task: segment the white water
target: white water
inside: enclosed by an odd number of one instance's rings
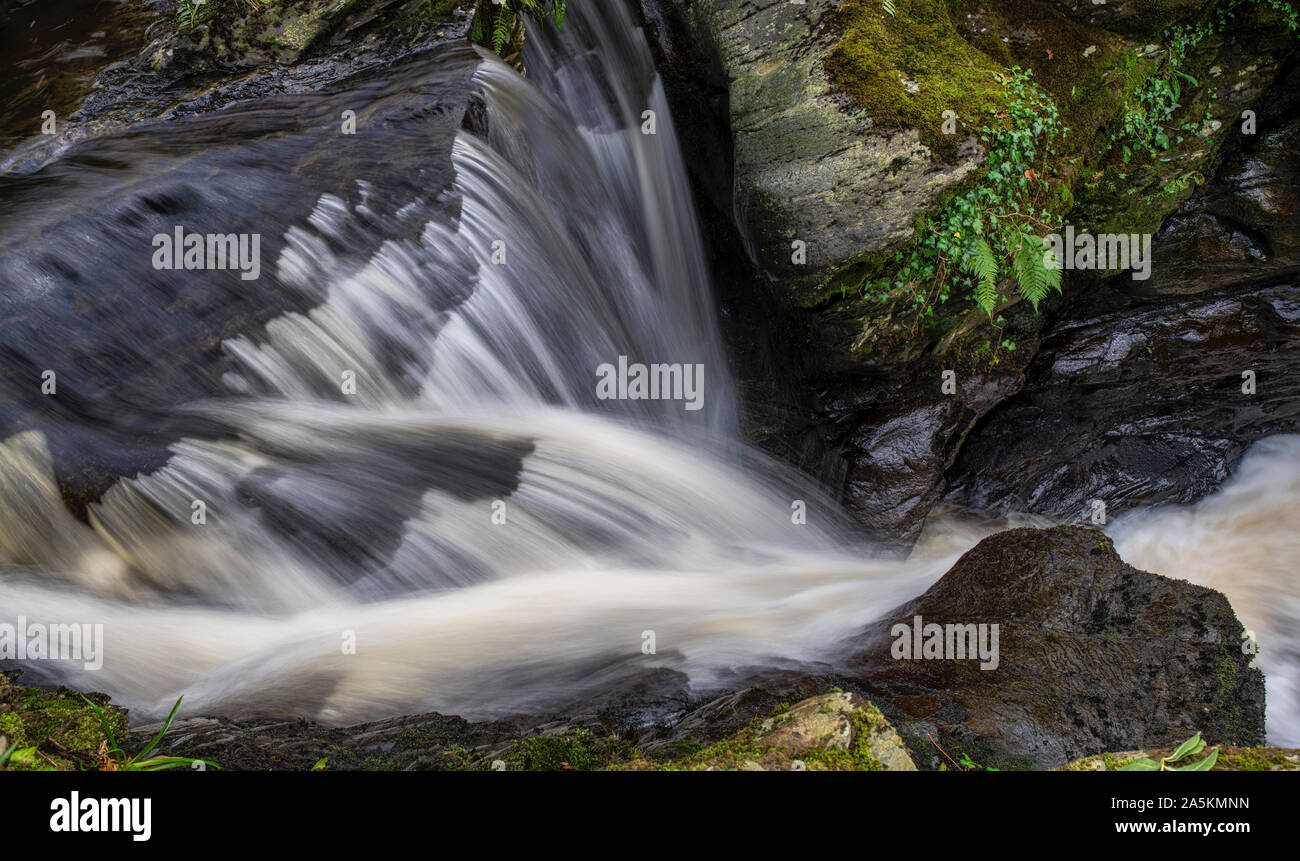
[[[301,714],[334,724],[428,709],[477,717],[519,711],[648,666],[676,667],[703,688],[736,666],[818,659],[838,639],[926,588],[989,529],[936,524],[908,561],[872,558],[834,504],[797,476],[736,442],[735,412],[688,184],[648,49],[617,3],[571,12],[563,37],[536,35],[528,80],[486,57],[476,79],[488,107],[490,141],[462,133],[454,154],[463,209],[458,223],[428,222],[418,240],[390,240],[357,272],[334,261],[325,236],[365,228],[363,214],[326,195],[307,224],[291,231],[275,277],[325,298],[313,313],[280,317],[262,337],[226,341],[228,398],[192,407],[232,431],[228,441],[184,440],[163,470],[119,483],[90,512],[90,527],[71,518],[59,497],[44,439],[30,432],[0,442],[0,619],[103,623],[106,635],[105,667],[92,673],[58,661],[30,667],[74,686],[105,691],[146,715],[160,715],[183,692],[188,714]],[[1263,445],[1222,492],[1188,511],[1127,518],[1115,527],[1123,555],[1136,565],[1224,589],[1261,642],[1270,685],[1270,728],[1277,741],[1297,743],[1294,550],[1300,449],[1293,439]],[[595,368],[624,354],[634,361],[703,364],[706,407],[696,414],[671,401],[601,401],[594,398]],[[356,395],[338,395],[342,369],[356,371]],[[645,109],[657,112],[658,135],[640,134]],[[434,299],[472,287],[467,299],[449,308]],[[190,523],[192,501],[207,503],[207,524]],[[793,501],[807,503],[807,524],[791,523]],[[496,239],[508,239],[504,266],[491,261]],[[657,655],[640,651],[646,630],[655,634]],[[492,522],[498,500],[506,522]]]

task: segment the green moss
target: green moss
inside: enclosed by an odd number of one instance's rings
[[[1221,707],[1231,702],[1236,686],[1236,681],[1239,668],[1239,663],[1233,655],[1227,654],[1220,660],[1218,671],[1219,688],[1218,695],[1218,703]]]
[[[1113,771],[1132,762],[1137,757],[1131,756],[1121,756],[1109,753],[1087,757],[1071,762],[1060,770],[1071,771]]]
[[[1300,771],[1300,756],[1297,752],[1272,748],[1256,748],[1242,749],[1230,748],[1221,754],[1215,770],[1254,771]]]
[[[599,738],[588,729],[572,729],[560,735],[530,737],[516,742],[499,757],[508,771],[549,771],[572,770],[586,771],[607,768],[628,760],[634,752],[631,748],[614,737]]]
[[[1300,750],[1262,747],[1242,748],[1227,746],[1218,746],[1219,754],[1212,771],[1300,771]],[[1145,757],[1157,761],[1173,752],[1172,747],[1155,750],[1100,754],[1079,759],[1064,766],[1058,770],[1071,771],[1115,771],[1141,757]]]
[[[36,747],[38,755],[27,763],[11,761],[7,767],[13,770],[45,768],[52,767],[61,770],[73,770],[97,758],[98,749],[107,739],[101,723],[93,710],[78,693],[67,691],[52,692],[14,685],[7,676],[0,676],[0,734],[6,738],[8,747],[19,749]],[[125,736],[127,725],[126,715],[112,706],[101,704],[116,735],[120,738]]]
[[[922,142],[943,159],[954,160],[958,146],[997,103],[1000,89],[995,77],[1001,65],[963,39],[957,30],[949,4],[943,0],[897,0],[897,14],[890,17],[876,0],[851,0],[827,16],[828,23],[842,38],[824,62],[829,78],[872,118],[873,124],[886,129],[917,129]],[[961,126],[957,135],[943,135],[944,111],[954,111]]]
[[[872,733],[887,726],[888,722],[875,706],[851,709],[846,713],[853,729],[854,742],[849,749],[813,748],[794,754],[787,750],[762,742],[762,738],[789,717],[790,705],[783,702],[765,717],[756,718],[743,729],[721,742],[686,751],[680,748],[652,757],[637,757],[616,767],[625,770],[690,771],[765,770],[790,770],[798,760],[804,769],[814,771],[881,771],[883,766],[872,753]],[[816,713],[835,713],[834,709],[821,706]]]

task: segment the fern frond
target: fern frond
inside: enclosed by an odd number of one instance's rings
[[[514,22],[514,17],[506,12],[500,12],[497,17],[494,24],[493,48],[496,53],[500,54],[509,41]]]
[[[1021,295],[1032,303],[1036,312],[1039,303],[1051,289],[1060,290],[1060,268],[1046,265],[1043,239],[1031,233],[1021,233],[1013,257],[1013,263],[1019,291]]]
[[[975,298],[980,307],[991,316],[997,304],[997,287],[998,267],[996,258],[987,241],[981,236],[972,241],[960,263],[960,269],[977,280]]]

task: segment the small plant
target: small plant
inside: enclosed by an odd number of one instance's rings
[[[975,762],[966,754],[962,753],[959,760],[961,766],[968,771],[990,771],[994,772],[1001,770],[994,767],[983,766]]]
[[[159,744],[170,727],[182,701],[183,696],[177,700],[159,732],[143,750],[131,757],[120,747],[107,716],[99,705],[83,696],[83,700],[90,705],[99,719],[107,737],[107,741],[101,745],[99,753],[102,759],[102,771],[159,771],[184,766],[188,767],[197,762],[219,769],[219,765],[210,761],[184,757],[170,757],[158,756],[146,758]]]
[[[1137,86],[1125,107],[1120,129],[1112,135],[1112,140],[1122,145],[1123,161],[1128,164],[1134,148],[1144,151],[1153,157],[1182,142],[1183,137],[1176,132],[1195,132],[1200,123],[1185,123],[1177,130],[1171,129],[1170,124],[1183,103],[1186,88],[1199,86],[1197,79],[1184,70],[1190,55],[1208,38],[1224,30],[1233,22],[1237,10],[1245,6],[1268,7],[1278,14],[1287,30],[1293,33],[1300,32],[1300,12],[1288,0],[1230,0],[1216,7],[1213,21],[1174,25],[1165,30],[1162,38],[1167,45],[1166,58],[1157,72]],[[1212,90],[1208,95],[1211,105],[1216,99]],[[1202,122],[1209,120],[1209,106]]]
[[[0,770],[4,770],[9,762],[25,765],[35,763],[38,752],[36,745],[20,749],[15,745],[9,745],[6,736],[0,736]],[[36,770],[54,770],[53,766],[34,769]]]
[[[1219,750],[1217,746],[1211,749],[1208,755],[1183,766],[1175,766],[1174,763],[1195,756],[1203,751],[1206,746],[1199,731],[1190,738],[1182,743],[1168,756],[1163,758],[1158,762],[1149,758],[1143,757],[1116,769],[1118,771],[1210,771],[1217,761]]]
[[[474,43],[491,47],[496,54],[504,56],[506,51],[517,43],[522,36],[523,27],[522,16],[528,14],[540,21],[552,19],[557,27],[562,27],[565,15],[565,0],[507,0],[485,3],[480,0],[479,7],[473,21],[470,37]]]
[[[954,288],[969,288],[977,305],[991,317],[1000,299],[998,281],[1005,270],[1014,276],[1020,295],[1036,306],[1053,289],[1060,291],[1061,277],[1059,262],[1050,260],[1042,235],[1059,226],[1060,218],[1049,211],[1050,185],[1045,176],[1057,142],[1067,131],[1060,122],[1059,110],[1049,95],[1032,80],[1032,71],[1015,67],[1001,78],[1005,105],[981,131],[980,138],[988,148],[987,172],[975,186],[952,199],[938,214],[925,218],[913,248],[894,257],[898,266],[893,277],[876,283],[876,290],[886,295],[909,295],[921,314],[933,315],[933,305],[946,302]]]
[[[180,0],[176,13],[176,22],[178,30],[191,30],[195,26],[210,17],[212,10],[210,3],[204,0]]]

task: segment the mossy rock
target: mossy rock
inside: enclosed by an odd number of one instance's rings
[[[1224,746],[1219,748],[1218,758],[1211,771],[1300,771],[1300,749],[1269,747],[1246,747]],[[1157,762],[1173,753],[1173,747],[1160,749],[1099,754],[1078,759],[1058,769],[1066,771],[1115,771],[1139,758],[1149,758]]]
[[[888,15],[877,0],[851,0],[829,15],[828,22],[843,37],[824,62],[832,81],[870,115],[876,126],[887,129],[916,129],[922,143],[948,162],[956,158],[960,141],[999,105],[1001,64],[962,37],[947,0],[907,0],[897,3],[898,14]],[[944,134],[944,111],[951,111],[966,130],[964,134]]]
[[[879,709],[855,693],[833,692],[802,701],[792,706],[778,706],[768,717],[754,720],[751,725],[724,741],[679,758],[662,761],[639,759],[622,766],[630,770],[704,771],[782,771],[797,770],[820,771],[916,771],[915,766],[902,740]]]
[[[99,751],[108,739],[98,715],[82,694],[64,689],[49,691],[15,685],[11,675],[0,675],[0,734],[5,740],[5,748],[20,751],[35,748],[29,755],[14,754],[3,767],[8,770],[79,770],[102,760]],[[102,708],[115,736],[120,739],[126,736],[127,713],[107,704],[107,697],[101,694],[89,694],[90,698]]]
[[[451,22],[457,11],[472,8],[472,0],[208,0],[190,20],[175,16],[168,25],[173,29],[151,47],[149,63],[156,71],[174,65],[197,71],[238,69],[273,64],[290,64],[336,46],[339,42],[382,26],[406,31]]]

